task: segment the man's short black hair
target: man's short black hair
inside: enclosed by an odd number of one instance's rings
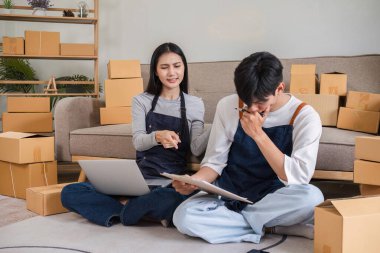
[[[257,52],[245,58],[237,67],[234,73],[234,81],[237,93],[239,97],[246,105],[251,106],[255,102],[265,102],[270,95],[275,95],[275,92],[279,84],[283,81],[283,77],[282,73],[283,67],[279,59],[273,55],[267,52]]]

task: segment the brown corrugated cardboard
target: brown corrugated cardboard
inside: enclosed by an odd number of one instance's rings
[[[60,32],[34,31],[25,31],[25,54],[28,55],[54,56],[60,56]]]
[[[323,127],[324,126],[336,126],[337,122],[338,113],[339,105],[339,96],[335,95],[330,95],[310,94],[294,94],[294,96],[312,106],[318,113],[321,119]]]
[[[380,186],[375,185],[371,185],[361,184],[359,186],[361,195],[363,196],[380,195]]]
[[[26,197],[26,189],[30,187],[50,185],[51,184],[57,184],[57,163],[56,161],[41,163],[21,164],[17,164],[0,161],[0,194],[18,198],[25,199]]]
[[[44,133],[51,132],[53,131],[53,125],[52,114],[51,112],[45,113],[9,113],[3,112],[3,132],[11,131],[20,132]]]
[[[380,116],[380,112],[376,112],[366,111],[348,108],[344,107],[340,107],[338,118],[337,127],[339,128],[351,130],[376,134],[378,131]]]
[[[114,79],[110,80],[110,79],[105,80],[104,88],[105,92],[105,101],[106,107],[132,106],[132,98],[137,95],[143,92],[143,82],[142,78],[133,78],[131,79]]]
[[[8,95],[7,100],[7,112],[50,112],[50,98],[48,97],[9,97]]]
[[[357,159],[373,161],[380,162],[380,136],[361,136],[355,138],[355,158]]]
[[[316,69],[316,65],[314,64],[306,64],[304,65],[292,64],[291,68],[290,87],[290,92],[294,94],[315,94],[316,92],[316,75],[315,77]]]
[[[24,55],[24,38],[22,37],[8,37],[4,36],[3,39],[3,54],[18,55]]]
[[[0,160],[19,164],[42,162],[50,161],[54,161],[54,137],[47,137],[39,135],[28,133],[8,132],[0,133]]]
[[[380,110],[380,94],[371,93],[367,92],[349,91],[348,94],[346,103],[346,107],[354,109],[357,109],[369,111],[374,111],[379,112]]]
[[[334,73],[329,73],[321,74],[320,87],[320,94],[329,94],[341,96],[346,96],[347,92],[347,75],[343,73],[333,72]]]
[[[108,79],[127,78],[137,78],[141,77],[141,68],[140,61],[138,60],[110,60],[107,66],[108,70]]]
[[[367,184],[372,185],[376,185],[380,186],[380,163],[376,162],[367,161],[361,160],[355,160],[354,163],[354,182],[357,183]],[[380,150],[377,151],[380,152]]]
[[[61,43],[60,46],[60,54],[63,56],[94,56],[95,54],[95,45],[93,44],[88,44],[68,43]]]
[[[39,214],[44,216],[62,213],[68,212],[68,210],[62,206],[61,197],[61,192],[64,186],[68,185],[69,183],[63,184],[58,184],[46,186],[36,187],[26,189],[26,203],[27,209],[31,211]]]
[[[101,125],[117,124],[130,123],[132,122],[132,114],[131,107],[108,107],[106,108],[100,108],[100,121]]]
[[[378,253],[380,249],[378,230],[380,226],[380,196],[374,197],[363,197],[331,200],[327,200],[315,208],[315,218],[314,253],[355,253],[359,252],[374,253]]]

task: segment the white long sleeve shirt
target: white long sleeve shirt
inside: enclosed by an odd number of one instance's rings
[[[290,157],[285,155],[284,169],[288,180],[285,184],[308,184],[312,178],[315,168],[318,150],[322,129],[320,118],[317,112],[311,106],[306,105],[299,113],[294,122],[294,126],[292,139],[293,141],[293,149]],[[238,97],[235,93],[220,100],[217,107],[206,152],[204,159],[202,161],[201,166],[207,166],[214,170],[220,175],[226,166],[231,145],[234,140],[234,136],[237,130],[239,121],[238,102]],[[275,111],[269,113],[263,125],[264,128],[268,128],[283,125],[288,125],[294,113],[301,101],[293,96],[291,96],[290,100],[280,108]]]

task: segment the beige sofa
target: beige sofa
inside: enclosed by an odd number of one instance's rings
[[[99,121],[99,108],[104,106],[104,101],[92,98],[80,97],[62,99],[56,106],[54,115],[55,121],[56,157],[58,161],[72,161],[84,156],[91,157],[135,158],[135,151],[132,144],[131,126],[127,124],[100,126]],[[380,93],[380,55],[367,55],[363,56],[343,57],[326,57],[295,59],[285,59],[281,60],[284,66],[284,80],[287,85],[289,84],[291,64],[305,64],[312,63],[317,65],[317,74],[336,71],[346,73],[348,77],[348,90],[373,92]],[[347,180],[352,180],[353,176],[354,146],[354,137],[368,134],[328,127],[324,127],[317,159],[315,178]],[[209,62],[205,63],[189,63],[190,94],[203,98],[206,110],[205,117],[205,123],[212,123],[216,105],[219,99],[234,92],[233,73],[239,62]],[[142,65],[142,73],[145,86],[149,76],[149,65]],[[201,157],[191,157],[192,164],[199,164]]]

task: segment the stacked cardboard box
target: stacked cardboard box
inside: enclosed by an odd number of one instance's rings
[[[3,54],[6,55],[24,55],[25,49],[24,42],[24,38],[22,37],[11,37],[3,36]]]
[[[337,127],[339,128],[357,131],[378,134],[380,119],[380,94],[376,94],[372,93],[364,92],[349,91],[347,96],[346,107],[341,107],[339,111],[338,122]]]
[[[141,77],[141,68],[139,60],[110,60],[108,64],[108,78],[110,79],[105,80],[105,100],[106,108],[100,108],[100,121],[102,125],[114,124],[131,123],[132,119],[132,114],[131,109],[133,97],[143,92],[143,80]]]
[[[47,97],[7,97],[7,112],[3,112],[3,132],[12,131],[20,132],[45,133],[53,131],[53,119],[52,114],[50,111],[50,99]]]
[[[321,83],[320,94],[317,94],[317,87],[316,64],[307,64],[305,65],[292,65],[291,69],[290,92],[299,99],[310,105],[317,111],[320,116],[321,120],[323,126],[336,126],[337,122],[339,103],[339,96],[345,96],[345,91],[347,87],[347,76],[343,74],[337,73],[322,74]]]
[[[25,55],[52,56],[56,56],[60,55],[60,32],[35,31],[25,31]]]
[[[95,54],[95,46],[94,44],[90,44],[70,43],[61,43],[60,46],[60,54],[63,56],[94,56]]]
[[[354,182],[361,184],[360,188],[362,196],[369,195],[380,194],[380,136],[368,137],[357,137],[355,141],[355,157],[356,159],[354,163]]]
[[[30,187],[57,184],[57,163],[54,159],[54,137],[47,137],[29,133],[11,132],[0,133],[0,194],[22,199],[26,199],[26,189]]]

